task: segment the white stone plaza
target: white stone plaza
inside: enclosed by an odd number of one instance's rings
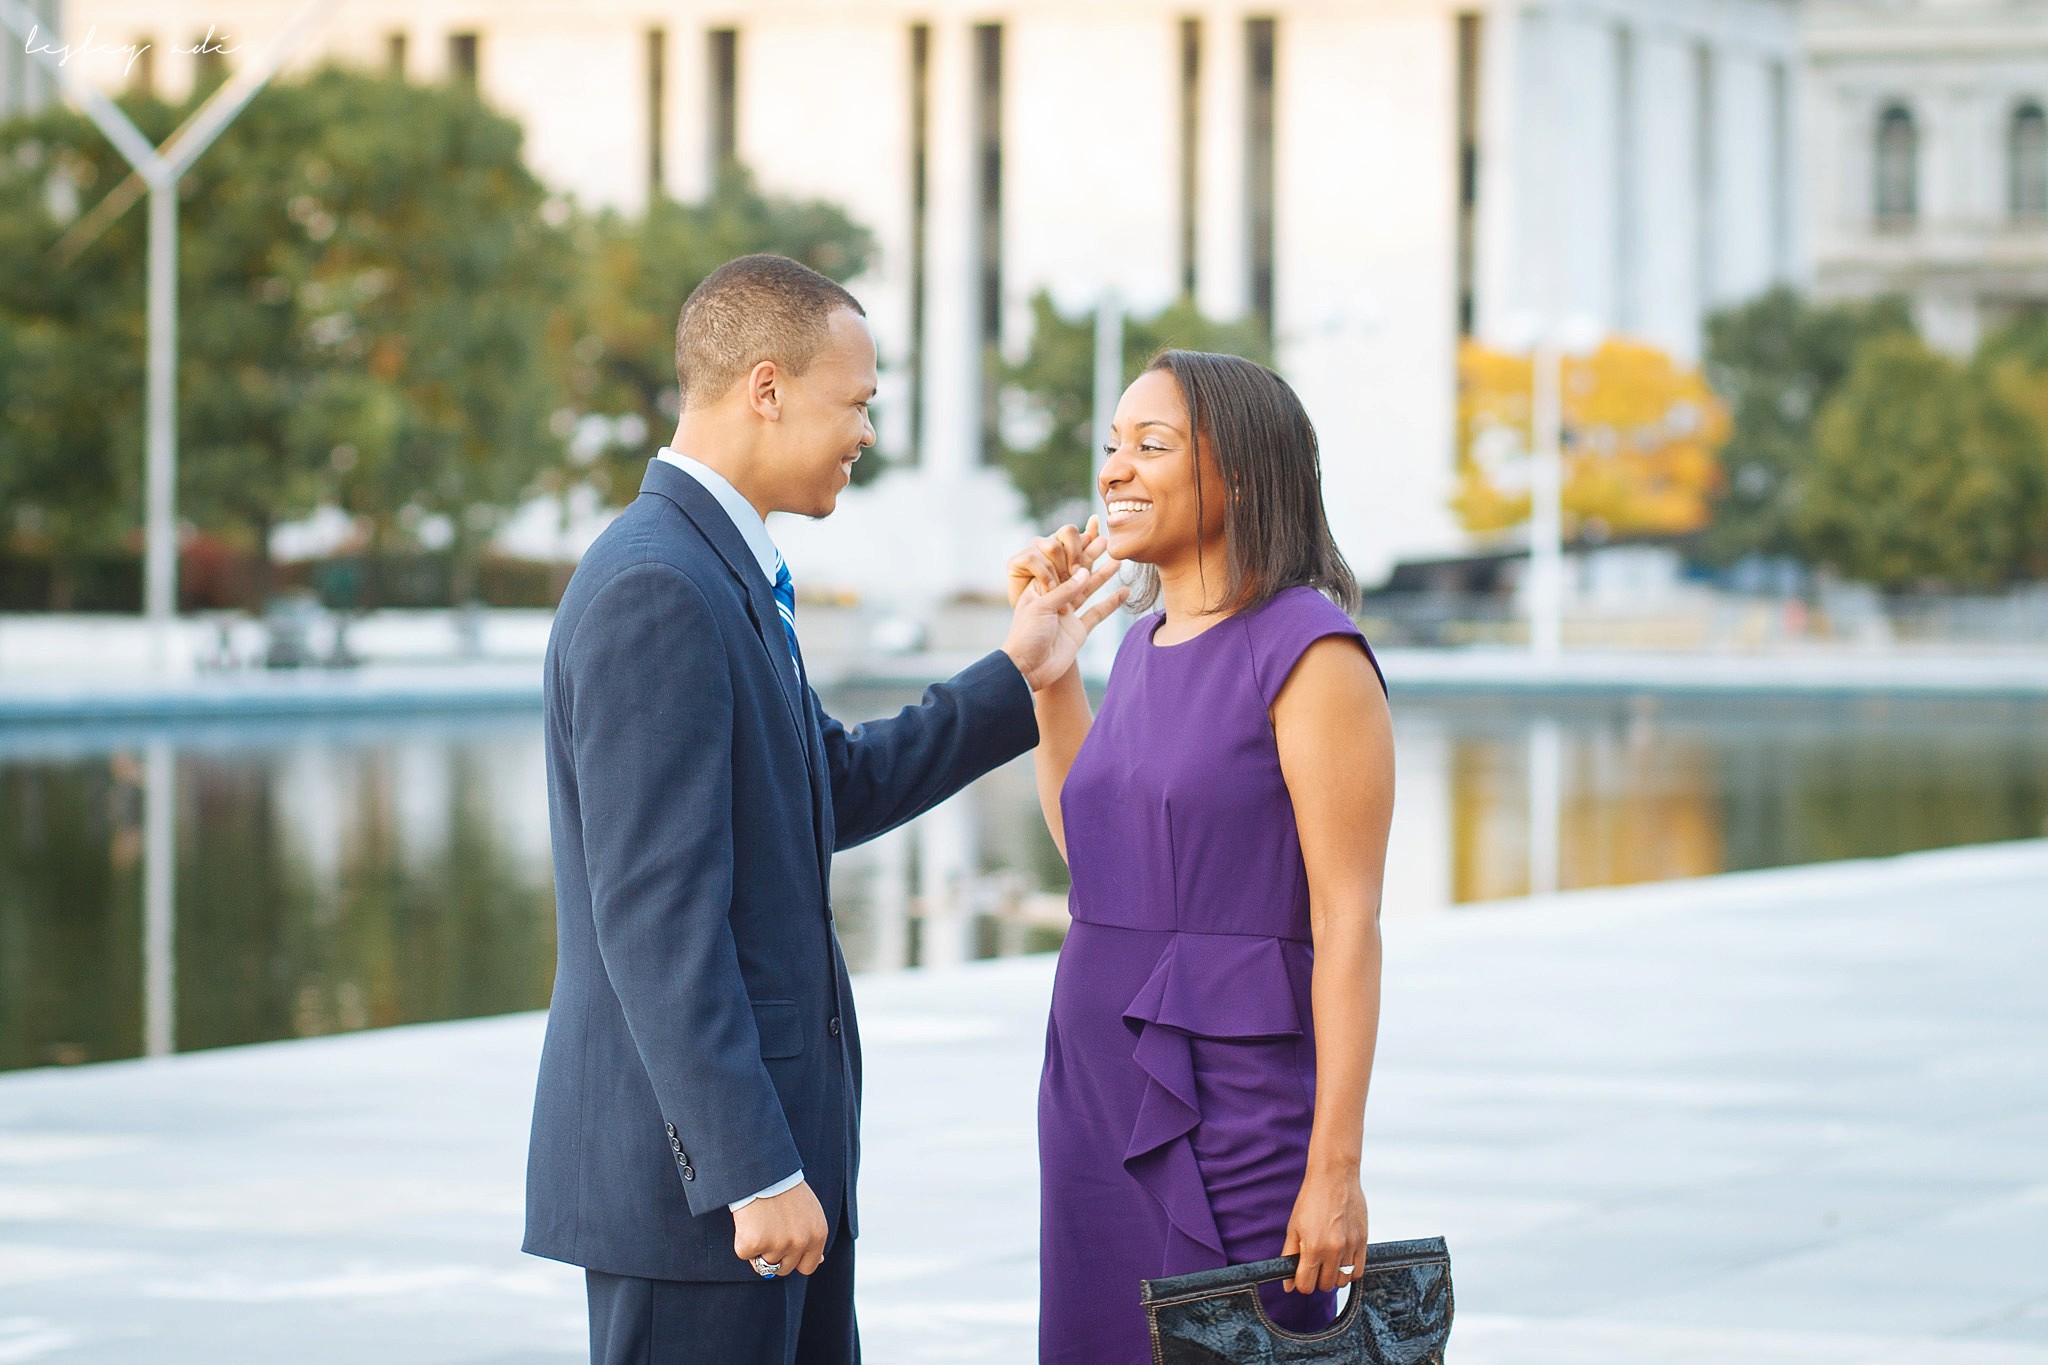
[[[1388,921],[1387,1011],[1367,1130],[1366,1180],[1377,1238],[1443,1234],[1452,1246],[1460,1311],[1450,1357],[1461,1365],[1904,1365],[2043,1365],[2048,1349],[2048,840],[1564,895]],[[564,1365],[581,1358],[583,1301],[576,1271],[519,1255],[521,1172],[541,1017],[525,1015],[0,1077],[0,1362],[196,1365],[289,1361],[315,1365]],[[1036,1310],[1034,1084],[1052,962],[1044,957],[859,980],[869,1071],[861,1307],[868,1358],[881,1363],[1030,1362]]]

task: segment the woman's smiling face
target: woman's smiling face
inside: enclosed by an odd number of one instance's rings
[[[1172,373],[1163,369],[1145,372],[1126,389],[1118,405],[1097,486],[1106,506],[1109,553],[1117,559],[1164,566],[1195,557],[1199,545],[1216,555],[1222,551],[1226,509],[1221,471],[1207,441],[1200,451],[1200,514],[1197,510],[1197,476],[1189,413],[1179,385]]]

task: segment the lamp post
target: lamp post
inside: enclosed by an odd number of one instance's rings
[[[153,659],[159,673],[169,669],[171,629],[176,609],[176,499],[177,191],[181,178],[342,0],[313,0],[257,64],[240,71],[211,96],[201,109],[160,147],[154,147],[112,100],[71,67],[59,41],[33,42],[42,20],[19,0],[0,0],[0,24],[15,34],[110,141],[147,187],[149,206],[147,266],[147,329],[144,614],[151,626]]]
[[[1562,535],[1563,353],[1552,337],[1545,336],[1532,349],[1531,468],[1528,591],[1531,653],[1540,660],[1555,661],[1562,653],[1563,576]]]
[[[180,179],[341,0],[313,0],[258,63],[228,80],[159,148],[152,144],[114,103],[52,51],[63,47],[56,39],[36,45],[41,19],[18,0],[0,0],[0,27],[13,32],[126,159],[148,193],[145,523],[145,617],[151,627],[153,661],[159,674],[170,670],[170,636],[176,609],[176,493],[177,193]],[[167,1055],[176,1047],[175,900],[176,820],[176,755],[169,741],[158,739],[147,745],[144,766],[144,1051],[149,1056]],[[91,235],[76,232],[66,241],[73,258],[133,200],[133,186],[125,181],[81,224],[91,224]]]
[[[1576,314],[1552,322],[1530,314],[1517,314],[1503,329],[1503,340],[1510,350],[1528,350],[1532,360],[1531,397],[1529,564],[1525,593],[1530,625],[1531,656],[1548,664],[1563,656],[1562,623],[1565,594],[1562,512],[1565,366],[1570,359],[1588,356],[1599,346],[1604,332],[1597,320]]]
[[[1563,655],[1562,623],[1565,593],[1562,508],[1565,368],[1569,359],[1589,355],[1599,344],[1603,329],[1591,318],[1572,316],[1550,326],[1526,316],[1510,327],[1528,347],[1532,360],[1530,469],[1529,570],[1526,585],[1532,658],[1545,665],[1555,665]],[[1528,737],[1528,894],[1554,894],[1561,886],[1564,755],[1563,730],[1554,717],[1544,716],[1534,721]]]

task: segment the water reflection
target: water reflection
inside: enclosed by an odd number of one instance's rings
[[[553,969],[544,767],[533,713],[457,719],[137,731],[0,730],[0,1068],[76,1062],[540,1007]],[[1623,883],[2048,833],[2048,705],[2037,703],[1506,702],[1501,699],[1407,700],[1397,707],[1398,807],[1388,869],[1387,913],[1403,914],[1549,889]],[[1063,935],[1066,871],[1041,822],[1028,758],[988,776],[963,799],[835,861],[834,892],[847,957],[856,970],[1047,950]],[[908,698],[890,691],[832,697],[841,717],[886,714]]]
[[[0,1067],[73,1062],[498,1012],[544,1004],[552,972],[552,906],[548,867],[540,756],[530,717],[495,722],[281,732],[267,727],[232,743],[207,734],[166,736],[107,753],[30,752],[0,759]],[[160,828],[176,902],[144,895],[149,834]],[[151,770],[175,773],[175,804],[151,802]]]

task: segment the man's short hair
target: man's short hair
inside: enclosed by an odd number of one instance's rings
[[[676,332],[676,363],[683,407],[715,401],[763,360],[772,360],[793,374],[803,374],[828,340],[830,315],[843,308],[865,317],[864,309],[848,291],[824,275],[790,258],[773,254],[754,254],[734,259],[717,268],[694,289],[681,309]]]

